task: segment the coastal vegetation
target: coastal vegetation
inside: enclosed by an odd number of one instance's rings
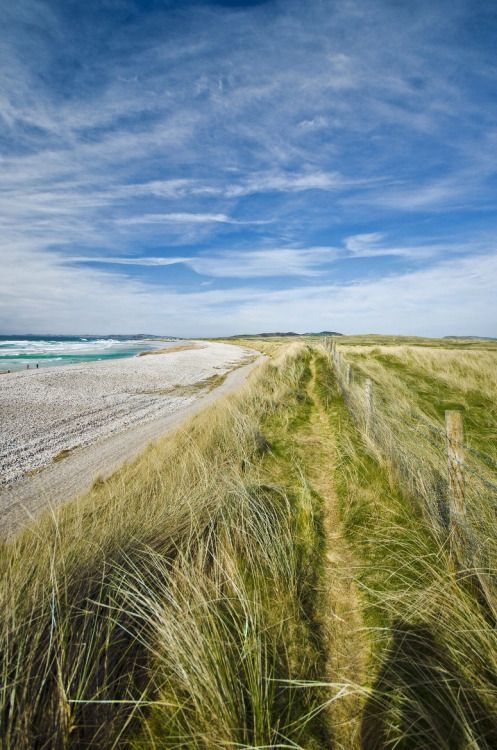
[[[497,345],[491,342],[343,336],[336,340],[343,358],[354,370],[354,385],[346,392],[331,353],[317,336],[237,339],[267,356],[238,393],[215,403],[105,480],[97,479],[89,493],[47,513],[2,544],[0,598],[0,744],[4,750],[38,748],[193,748],[199,750],[238,748],[489,749],[497,746],[497,634],[495,504]],[[467,442],[471,452],[471,551],[463,565],[455,562],[446,530],[425,508],[416,487],[436,488],[437,509],[445,496],[443,421],[446,409],[464,410]],[[366,434],[353,397],[368,377],[375,383],[380,432],[408,458],[401,462]]]

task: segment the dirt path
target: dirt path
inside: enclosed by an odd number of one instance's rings
[[[107,477],[126,461],[132,460],[145,448],[148,443],[164,435],[171,430],[218,398],[236,390],[243,384],[249,374],[265,357],[261,356],[254,361],[231,371],[220,385],[170,414],[128,428],[84,448],[75,450],[61,461],[50,465],[39,473],[23,478],[13,485],[0,489],[0,534],[8,534],[20,527],[45,507],[66,501],[90,488],[96,476]]]
[[[325,542],[326,549],[325,560],[323,602],[323,627],[327,649],[327,674],[329,681],[360,684],[365,671],[366,649],[361,633],[363,625],[359,600],[354,581],[355,563],[342,530],[337,496],[333,482],[334,468],[338,460],[334,437],[325,408],[320,398],[316,379],[315,362],[312,358],[308,395],[312,403],[310,418],[306,425],[305,433],[300,438],[305,454],[306,473],[313,490],[319,494],[323,502]],[[331,705],[332,720],[335,730],[334,747],[352,750],[359,747],[359,717],[361,709],[361,700],[352,694]]]

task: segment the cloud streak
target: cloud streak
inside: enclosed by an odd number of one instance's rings
[[[167,333],[174,323],[174,334],[189,336],[209,335],[213,325],[221,336],[243,331],[265,330],[269,319],[278,329],[303,331],[318,328],[331,328],[350,333],[370,331],[394,333],[400,329],[409,334],[430,335],[470,334],[493,335],[494,323],[488,312],[492,308],[497,292],[497,252],[439,262],[418,271],[391,274],[380,278],[344,284],[322,283],[314,277],[309,284],[296,283],[268,294],[265,286],[238,283],[233,287],[217,289],[211,287],[181,291],[171,286],[151,286],[141,280],[92,269],[81,270],[66,264],[56,253],[38,254],[32,250],[20,247],[16,252],[16,262],[6,269],[0,303],[0,324],[6,332],[32,331],[44,334],[52,329],[55,309],[59,333],[80,333],[131,332]],[[385,326],[385,314],[390,322]]]
[[[384,2],[312,0],[304,6],[295,0],[231,7],[219,3],[177,6],[151,4],[147,11],[127,2],[77,4],[31,0],[6,7],[0,37],[0,110],[2,150],[0,185],[0,251],[4,267],[22,262],[34,275],[33,286],[3,287],[5,329],[22,322],[27,330],[38,323],[35,285],[51,317],[44,324],[57,331],[63,311],[70,324],[77,326],[91,286],[108,296],[109,311],[132,305],[138,320],[150,323],[158,286],[177,287],[175,302],[195,311],[191,320],[210,315],[212,335],[226,316],[240,325],[261,324],[251,305],[278,313],[278,299],[293,300],[320,315],[311,295],[322,302],[328,293],[347,304],[348,315],[354,287],[374,296],[379,288],[407,295],[406,279],[430,278],[441,263],[491,257],[496,234],[497,138],[493,49],[484,33],[486,2],[476,15],[471,2],[403,5]],[[172,334],[188,317],[175,305],[165,323]],[[403,320],[384,302],[383,328]],[[73,314],[58,296],[64,285],[72,290]],[[55,284],[53,296],[44,298],[40,284]],[[474,323],[481,324],[479,301],[474,296]],[[446,287],[460,288],[458,277],[449,273]],[[488,325],[496,323],[495,304],[489,303]],[[418,292],[419,304],[429,304]]]

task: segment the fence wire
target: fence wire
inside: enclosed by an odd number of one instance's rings
[[[456,532],[464,541],[464,562],[479,570],[487,570],[486,587],[490,576],[493,589],[497,589],[497,541],[495,532],[497,520],[497,462],[491,456],[468,445],[451,442],[452,447],[457,447],[463,457],[462,461],[452,458],[452,470],[449,475],[448,439],[444,428],[428,419],[422,412],[392,402],[375,382],[372,392],[366,388],[364,376],[358,382],[357,371],[352,370],[352,378],[348,365],[335,348],[325,344],[330,353],[336,378],[348,410],[372,452],[381,461],[386,461],[396,474],[400,486],[411,495],[417,498],[436,533],[444,538]],[[454,506],[454,495],[463,498],[463,512]],[[495,570],[495,575],[488,572]]]

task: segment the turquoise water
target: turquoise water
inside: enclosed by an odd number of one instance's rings
[[[44,337],[28,336],[24,337],[0,336],[0,372],[40,367],[54,366],[101,360],[115,359],[133,356],[142,351],[158,348],[168,347],[168,343],[164,341],[130,338],[96,337],[88,337],[50,336]],[[176,344],[172,340],[169,345]]]

